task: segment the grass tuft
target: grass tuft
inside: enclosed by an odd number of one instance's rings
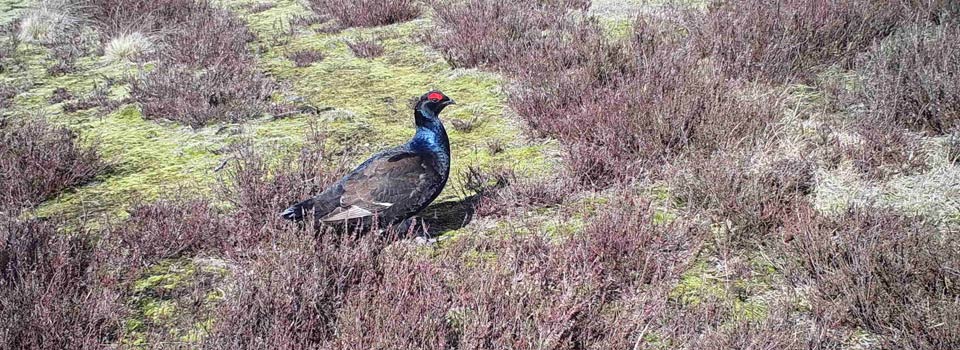
[[[45,0],[37,3],[24,14],[20,19],[18,36],[19,40],[30,43],[47,44],[53,43],[74,32],[80,24],[81,19],[71,13],[72,8],[70,2],[59,0]]]
[[[110,62],[134,62],[150,53],[154,45],[148,37],[138,32],[124,34],[114,38],[109,41],[104,49],[104,59]]]

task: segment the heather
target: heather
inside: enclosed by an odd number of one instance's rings
[[[0,198],[0,212],[15,215],[19,209],[35,205],[73,186],[82,184],[107,170],[107,163],[100,158],[96,146],[84,144],[74,132],[61,126],[53,125],[43,120],[43,115],[33,115],[31,119],[24,120],[12,119],[0,119],[0,169],[0,190],[3,194]]]
[[[0,315],[5,321],[0,328],[0,340],[7,348],[95,348],[105,340],[115,339],[117,332],[116,325],[123,313],[112,276],[97,274],[105,258],[104,251],[98,249],[91,236],[82,232],[64,234],[57,231],[56,223],[33,220],[19,220],[4,213],[0,221],[2,232],[0,251]]]
[[[709,7],[706,15],[695,18],[693,36],[699,51],[712,55],[732,75],[774,80],[805,79],[830,65],[851,66],[856,55],[903,27],[908,27],[916,23],[950,21],[960,8],[950,1],[867,1],[829,2],[801,0],[778,1],[773,7],[762,1],[726,2]]]
[[[319,14],[333,17],[342,25],[348,27],[374,27],[412,20],[420,15],[421,11],[419,3],[409,0],[311,0],[307,1],[312,10]]]
[[[0,17],[0,345],[4,348],[539,349],[777,348],[950,349],[958,347],[957,233],[960,227],[957,111],[957,5],[948,1],[631,2],[454,0],[430,1],[82,1],[14,2],[15,15]],[[448,186],[409,231],[313,229],[312,218],[297,224],[277,217],[282,209],[322,190],[376,152],[406,141],[414,131],[409,100],[434,88],[457,100],[441,117],[450,136],[453,164]]]
[[[231,13],[209,2],[188,0],[160,3],[145,1],[95,1],[86,3],[90,18],[101,26],[101,35],[107,38],[114,37],[107,50],[118,47],[117,42],[141,31],[154,34],[157,48],[127,55],[137,59],[153,61],[155,65],[151,70],[141,72],[131,80],[130,96],[140,104],[145,117],[173,120],[196,128],[213,122],[239,122],[261,116],[270,104],[269,99],[275,87],[274,83],[260,73],[246,45],[255,38],[241,20]]]
[[[847,98],[864,104],[860,114],[865,123],[878,122],[935,134],[944,134],[956,128],[960,98],[957,94],[956,79],[958,60],[960,52],[956,41],[948,39],[957,35],[958,27],[952,23],[939,25],[921,24],[905,26],[887,38],[874,44],[870,49],[859,57],[858,70],[863,77],[859,87],[853,90]]]

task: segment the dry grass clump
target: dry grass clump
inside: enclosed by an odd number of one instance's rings
[[[13,41],[14,49],[19,42],[31,43],[44,47],[49,50],[48,55],[53,64],[47,68],[47,73],[54,76],[75,72],[74,61],[91,50],[89,33],[86,29],[82,6],[72,2],[63,0],[44,0],[32,4],[17,21],[18,25],[17,37]]]
[[[49,124],[38,115],[30,120],[0,120],[0,212],[15,213],[17,209],[33,206],[71,187],[87,182],[106,169],[106,164],[100,160],[96,147],[81,145],[75,133],[65,128]]]
[[[417,18],[421,13],[420,3],[410,0],[309,0],[308,3],[313,11],[321,15],[331,16],[337,20],[340,25],[348,27],[373,27],[408,21]]]
[[[82,20],[76,13],[78,8],[69,2],[60,0],[44,0],[35,4],[22,15],[19,21],[19,28],[18,37],[20,41],[41,44],[51,44],[62,39],[66,36],[77,32]]]
[[[127,34],[123,34],[114,38],[109,41],[104,49],[104,59],[111,62],[126,62],[124,61],[134,62],[150,53],[154,45],[152,41],[146,36],[139,32],[134,32]]]
[[[855,209],[836,218],[825,217],[811,212],[803,212],[786,230],[797,239],[787,245],[791,265],[789,270],[798,283],[810,285],[809,296],[816,322],[829,330],[835,324],[857,327],[877,336],[883,348],[948,349],[960,346],[960,304],[960,286],[955,281],[960,267],[954,257],[960,246],[954,234],[916,220],[878,209]]]

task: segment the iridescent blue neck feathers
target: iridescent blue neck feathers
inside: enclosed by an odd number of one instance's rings
[[[416,133],[410,142],[410,146],[415,149],[427,150],[437,153],[443,153],[449,156],[449,141],[444,126],[437,116],[431,111],[425,108],[418,108],[415,113],[416,122],[417,128]]]
[[[428,153],[434,156],[442,169],[441,173],[448,173],[450,165],[450,146],[447,134],[443,125],[435,113],[424,108],[417,108],[415,112],[417,129],[413,138],[409,141],[408,146],[411,150]]]

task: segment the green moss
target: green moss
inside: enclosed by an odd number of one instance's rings
[[[677,219],[677,215],[671,212],[658,210],[654,212],[652,220],[654,224],[669,224]]]
[[[115,212],[134,198],[147,201],[161,197],[185,194],[200,195],[207,193],[215,178],[213,171],[219,163],[222,156],[216,154],[228,143],[229,136],[215,135],[216,129],[208,128],[194,132],[186,127],[172,124],[165,125],[144,120],[135,106],[126,106],[115,112],[101,118],[92,113],[75,113],[70,121],[73,127],[82,131],[86,137],[97,144],[105,159],[113,164],[111,173],[106,178],[71,193],[67,193],[39,208],[40,215],[53,215],[58,213],[71,212],[80,208],[85,210],[98,209]]]
[[[145,326],[143,321],[139,319],[128,319],[124,321],[123,332],[124,336],[119,343],[126,345],[139,346],[145,345],[146,341],[146,337],[144,333],[145,329]]]
[[[485,252],[480,252],[473,250],[466,252],[463,256],[463,260],[464,266],[469,267],[473,267],[484,266],[489,264],[493,264],[498,260],[498,255],[494,252],[489,251]]]
[[[132,295],[129,301],[135,312],[124,323],[122,343],[128,345],[144,345],[151,333],[164,332],[188,342],[198,341],[204,336],[212,325],[213,320],[209,315],[211,308],[224,298],[222,289],[207,283],[220,281],[227,276],[228,272],[221,261],[206,259],[173,259],[164,260],[147,270],[143,277],[135,282],[132,289]],[[205,286],[204,303],[198,307],[191,298],[192,291],[199,286]]]
[[[145,277],[138,280],[134,283],[133,293],[138,294],[142,294],[147,293],[153,295],[161,294],[181,287],[184,283],[195,275],[197,271],[197,267],[187,260],[166,260],[149,269]]]
[[[586,223],[583,217],[574,216],[573,217],[555,220],[549,220],[541,224],[540,230],[549,237],[559,240],[582,232],[586,224]]]
[[[692,265],[682,276],[678,284],[670,293],[670,298],[683,304],[695,306],[700,304],[704,297],[711,297],[719,299],[726,298],[726,293],[719,280],[709,269],[706,261],[701,260]]]
[[[735,300],[733,306],[733,311],[736,319],[752,321],[759,321],[765,319],[768,315],[768,307],[766,303],[762,301],[747,301]]]
[[[700,258],[682,275],[680,281],[669,294],[670,299],[686,307],[695,308],[704,302],[718,302],[729,307],[732,312],[732,317],[730,321],[743,320],[754,321],[763,319],[767,316],[768,306],[766,301],[755,296],[770,289],[769,275],[760,274],[747,279],[729,281],[725,281],[714,268],[709,265],[705,258]]]
[[[188,329],[184,335],[180,337],[181,341],[189,343],[196,343],[201,341],[209,332],[213,325],[213,319],[209,319],[204,321],[195,323],[190,329]]]
[[[174,315],[177,308],[175,302],[168,300],[163,300],[149,299],[144,302],[141,308],[144,317],[155,324],[164,324],[170,322]]]
[[[601,17],[600,22],[605,32],[612,38],[629,39],[634,32],[633,23],[631,19],[616,17]]]

